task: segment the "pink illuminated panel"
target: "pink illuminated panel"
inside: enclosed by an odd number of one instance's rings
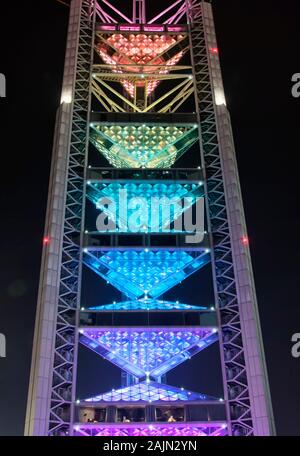
[[[120,27],[119,25],[119,30],[124,31],[140,31],[140,27],[138,24],[137,26],[131,25],[121,25]]]
[[[145,31],[152,32],[159,32],[164,31],[164,27],[163,26],[159,26],[151,25],[149,26],[145,25],[144,28]]]
[[[183,55],[182,50],[168,60],[165,59],[163,54],[180,40],[184,37],[181,35],[174,36],[158,34],[151,35],[143,34],[123,34],[118,33],[110,35],[106,40],[106,43],[102,43],[98,44],[97,49],[99,54],[105,63],[111,65],[126,65],[126,70],[122,70],[117,69],[112,71],[120,73],[121,72],[135,73],[140,76],[135,83],[126,79],[122,80],[122,85],[133,98],[135,87],[145,87],[144,76],[148,74],[168,74],[167,66],[172,66],[177,64]],[[155,79],[148,82],[147,91],[147,95],[153,92],[159,82]],[[128,31],[133,26],[124,26]],[[110,54],[111,48],[116,52]],[[162,68],[158,65],[166,65]]]

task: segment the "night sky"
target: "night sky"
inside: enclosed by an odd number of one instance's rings
[[[294,99],[291,94],[291,78],[294,73],[300,73],[300,44],[299,33],[300,1],[253,0],[248,2],[240,0],[214,0],[216,26],[228,107],[231,113],[251,248],[277,431],[281,435],[300,435],[300,391],[299,387],[300,361],[291,357],[291,336],[300,330],[299,277],[299,202],[298,198],[299,174],[298,156],[300,148],[299,128],[300,98]],[[59,101],[67,30],[68,8],[54,0],[27,0],[20,2],[2,2],[0,20],[0,73],[5,73],[7,80],[7,99],[0,99],[2,178],[1,204],[0,331],[7,337],[7,359],[0,359],[0,435],[21,435],[23,431],[40,263],[55,114]]]

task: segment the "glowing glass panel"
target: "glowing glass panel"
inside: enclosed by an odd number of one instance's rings
[[[88,310],[101,311],[140,311],[138,310],[147,311],[154,311],[158,310],[165,311],[180,310],[184,311],[191,310],[206,310],[205,307],[194,306],[177,302],[173,302],[161,301],[149,299],[143,299],[145,300],[130,301],[117,303],[94,307],[89,308]]]
[[[105,63],[109,65],[126,65],[126,72],[137,74],[168,74],[168,66],[177,65],[183,54],[182,50],[178,52],[173,56],[167,60],[164,53],[177,43],[176,42],[182,39],[182,35],[172,36],[165,34],[146,35],[144,34],[131,34],[127,35],[117,34],[113,34],[107,38],[105,42],[100,43],[96,48],[99,54]],[[122,84],[131,97],[134,98],[135,87],[145,87],[145,82],[141,77],[135,84],[129,80],[123,80]],[[152,93],[157,86],[159,82],[158,80],[153,80],[148,83],[146,91],[147,96]],[[117,68],[114,72],[121,72]],[[156,65],[165,65],[163,68]]]
[[[138,328],[120,328],[116,329],[98,328],[82,328],[80,331],[80,342],[103,357],[137,377],[141,378],[148,375],[154,378],[159,377],[207,347],[217,340],[217,331],[213,328],[149,328],[142,327]]]
[[[217,399],[206,395],[167,385],[153,382],[148,383],[144,382],[138,384],[116,390],[87,399],[82,402],[89,403],[114,402],[153,402],[192,401],[217,401]]]
[[[112,126],[106,125],[94,125],[91,130],[90,139],[93,144],[97,149],[108,161],[113,166],[119,168],[170,168],[180,156],[194,144],[198,138],[198,129],[194,126],[157,126],[139,125],[126,126],[116,125]]]
[[[105,424],[83,424],[75,426],[74,435],[79,436],[159,436],[228,436],[227,427],[226,423],[199,423],[195,422],[193,423],[171,423],[135,424],[130,425],[130,424],[109,425]]]
[[[139,182],[122,183],[118,182],[109,183],[95,182],[90,182],[87,189],[87,196],[96,206],[99,209],[107,215],[109,219],[115,223],[117,231],[127,231],[128,227],[131,232],[167,232],[174,231],[171,227],[172,223],[191,207],[195,204],[197,197],[203,196],[203,188],[202,183],[167,183],[161,182],[157,183]],[[138,217],[134,215],[138,209],[140,213]],[[130,204],[133,204],[132,209],[130,209]],[[124,215],[124,206],[126,212]],[[106,203],[110,200],[110,204]]]
[[[119,290],[124,293],[131,299],[135,299],[147,295],[156,298],[182,281],[187,277],[206,265],[210,262],[210,254],[208,250],[204,249],[189,252],[182,250],[169,251],[169,250],[152,251],[147,249],[141,251],[132,249],[125,251],[114,250],[106,251],[86,249],[83,260],[85,264],[95,272]]]

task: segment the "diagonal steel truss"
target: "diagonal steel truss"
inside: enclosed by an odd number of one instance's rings
[[[94,34],[93,29],[91,2],[87,1],[78,2],[81,10],[78,36],[76,72],[73,90],[73,108],[71,124],[70,146],[68,160],[64,224],[63,229],[61,267],[57,313],[55,342],[53,364],[53,379],[52,383],[49,424],[49,435],[58,435],[72,432],[71,424],[74,420],[73,413],[73,406],[75,393],[74,389],[76,374],[77,324],[77,318],[80,296],[81,252],[80,238],[82,233],[84,198],[84,170],[86,165],[89,106],[90,101],[90,79],[93,39]]]
[[[124,22],[128,24],[133,24],[138,23],[145,24],[143,23],[152,24],[156,23],[165,24],[178,24],[185,16],[187,9],[185,0],[176,0],[169,6],[163,10],[157,15],[149,20],[146,20],[145,0],[133,0],[133,15],[131,19],[123,13],[110,2],[107,0],[98,0],[96,6],[96,14],[98,19],[103,23],[112,24],[116,24],[120,22]]]
[[[168,90],[159,98],[149,104],[146,96],[141,104],[136,98],[132,101],[109,84],[112,81],[120,82],[125,80],[134,81],[140,78],[131,73],[118,74],[105,72],[94,73],[93,72],[92,92],[102,107],[109,112],[127,112],[130,110],[134,112],[144,113],[151,112],[164,113],[169,112],[173,113],[177,111],[182,104],[194,93],[194,87],[191,74],[171,74],[167,75],[157,74],[145,75],[144,80],[146,85],[154,79],[160,81],[171,80],[175,81],[180,80],[172,89]],[[108,68],[111,66],[105,66]]]
[[[136,112],[176,112],[179,108],[193,93],[193,86],[190,66],[184,65],[170,65],[169,62],[173,52],[178,52],[179,48],[182,56],[188,51],[189,47],[186,33],[171,46],[146,64],[138,64],[125,55],[110,44],[107,39],[107,33],[96,32],[99,41],[118,56],[118,60],[123,57],[129,63],[125,64],[119,64],[112,60],[108,63],[104,64],[95,64],[93,67],[93,85],[92,90],[93,94],[100,104],[102,109],[111,112],[125,112],[129,110]],[[178,80],[182,79],[182,81],[170,90],[166,90],[162,95],[153,102],[149,101],[147,93],[149,85],[155,82]],[[127,83],[131,83],[134,88],[134,94],[133,99],[128,98],[123,92],[121,84],[125,85]],[[142,80],[144,87],[142,95],[137,93],[137,83]],[[155,60],[165,56],[165,64],[155,64]],[[115,82],[121,83],[119,89],[111,85]],[[99,46],[95,46],[96,53],[101,57]],[[133,68],[138,68],[137,73],[129,70]],[[191,73],[186,74],[181,73],[187,70]]]

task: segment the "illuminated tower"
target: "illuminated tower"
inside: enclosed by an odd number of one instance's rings
[[[51,172],[25,432],[29,435],[79,435],[104,436],[152,435],[200,436],[213,435],[273,435],[274,428],[249,249],[229,115],[226,108],[211,6],[208,2],[188,0],[163,1],[160,11],[140,0],[122,2],[111,0],[72,0],[61,103],[58,110]],[[213,363],[201,363],[202,355],[213,348],[217,346],[222,395],[175,385],[168,375],[180,367],[188,375],[191,361],[198,358],[202,370],[209,374]],[[80,376],[80,346],[97,361],[111,365],[119,371],[119,386],[108,391],[101,386],[101,378],[95,378],[99,390],[82,398],[77,383]],[[199,201],[205,202],[204,226],[196,226],[196,232],[179,222],[194,211]],[[187,290],[194,276],[193,303]],[[177,201],[168,214],[164,211],[168,201]],[[202,302],[204,289],[211,289],[211,297]],[[119,299],[107,303],[110,293],[118,293]],[[91,378],[94,372],[92,366],[86,373]],[[132,204],[140,210],[134,214]],[[108,374],[104,368],[101,377]]]

